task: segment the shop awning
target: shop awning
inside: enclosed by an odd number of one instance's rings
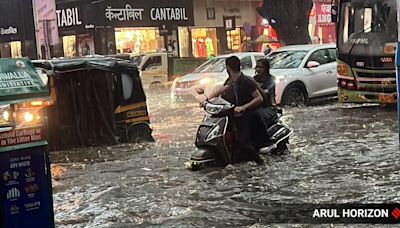
[[[38,99],[45,99],[49,98],[49,90],[36,71],[30,60],[26,58],[17,58],[13,59],[9,58],[8,59],[0,59],[0,104],[8,104],[22,102],[27,100]]]
[[[275,43],[280,42],[277,39],[272,37],[268,35],[263,35],[259,36],[256,40],[256,43]]]

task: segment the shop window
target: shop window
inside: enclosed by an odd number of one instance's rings
[[[188,28],[184,27],[180,27],[179,29],[178,27],[179,45],[179,52],[181,57],[189,57],[189,35]]]
[[[227,31],[227,41],[228,49],[237,51],[240,50],[241,44],[241,30],[240,28],[236,28],[236,29],[231,31]]]
[[[253,67],[251,56],[247,56],[249,57],[243,57],[245,58],[241,59],[241,66],[242,70],[252,69]]]
[[[79,56],[85,56],[94,54],[94,40],[92,35],[88,34],[81,34],[83,35],[78,35],[78,48]]]
[[[11,43],[11,57],[14,58],[18,58],[22,57],[22,53],[21,42],[19,41],[14,41],[12,42]]]
[[[192,42],[193,56],[198,57],[205,57],[216,56],[218,55],[216,29],[214,28],[193,28],[192,31]]]
[[[152,56],[154,57],[150,57],[143,66],[142,70],[144,71],[149,70],[155,70],[160,67],[161,67],[162,63],[161,58],[161,56]]]
[[[159,28],[118,28],[115,33],[117,53],[132,53],[137,54],[149,52],[156,52],[160,50],[161,44],[161,40],[159,34]]]
[[[70,36],[65,36],[63,37],[63,41],[64,57],[72,57],[76,56],[76,36],[74,35]]]

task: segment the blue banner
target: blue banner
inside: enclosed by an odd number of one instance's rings
[[[0,216],[0,227],[10,228],[23,227],[34,227],[47,228],[54,227],[54,218],[53,213],[50,169],[47,157],[47,146],[37,147],[0,153],[0,173],[1,177],[0,196],[0,207],[1,211]]]

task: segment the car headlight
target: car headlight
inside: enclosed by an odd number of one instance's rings
[[[284,75],[278,75],[280,76],[275,76],[275,84],[277,84],[282,81],[285,77]]]
[[[203,85],[211,83],[213,80],[210,78],[204,78],[199,80],[199,84]]]
[[[222,105],[216,105],[208,103],[206,106],[206,109],[205,109],[207,113],[212,114],[217,114],[222,111],[222,110],[224,106]]]

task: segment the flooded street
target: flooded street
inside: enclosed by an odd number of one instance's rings
[[[57,227],[127,227],[144,226],[185,227],[238,226],[264,225],[270,223],[267,206],[278,203],[283,205],[310,203],[346,203],[350,202],[373,203],[400,201],[400,164],[396,115],[396,109],[371,106],[332,104],[302,108],[285,109],[283,120],[295,131],[291,137],[290,154],[283,156],[265,156],[266,164],[259,166],[252,163],[238,164],[224,168],[216,168],[193,172],[185,169],[184,165],[194,148],[195,133],[204,113],[196,104],[172,104],[167,93],[149,95],[148,102],[154,133],[155,143],[117,145],[117,146],[53,152],[51,156],[53,170],[54,202],[55,218]]]

